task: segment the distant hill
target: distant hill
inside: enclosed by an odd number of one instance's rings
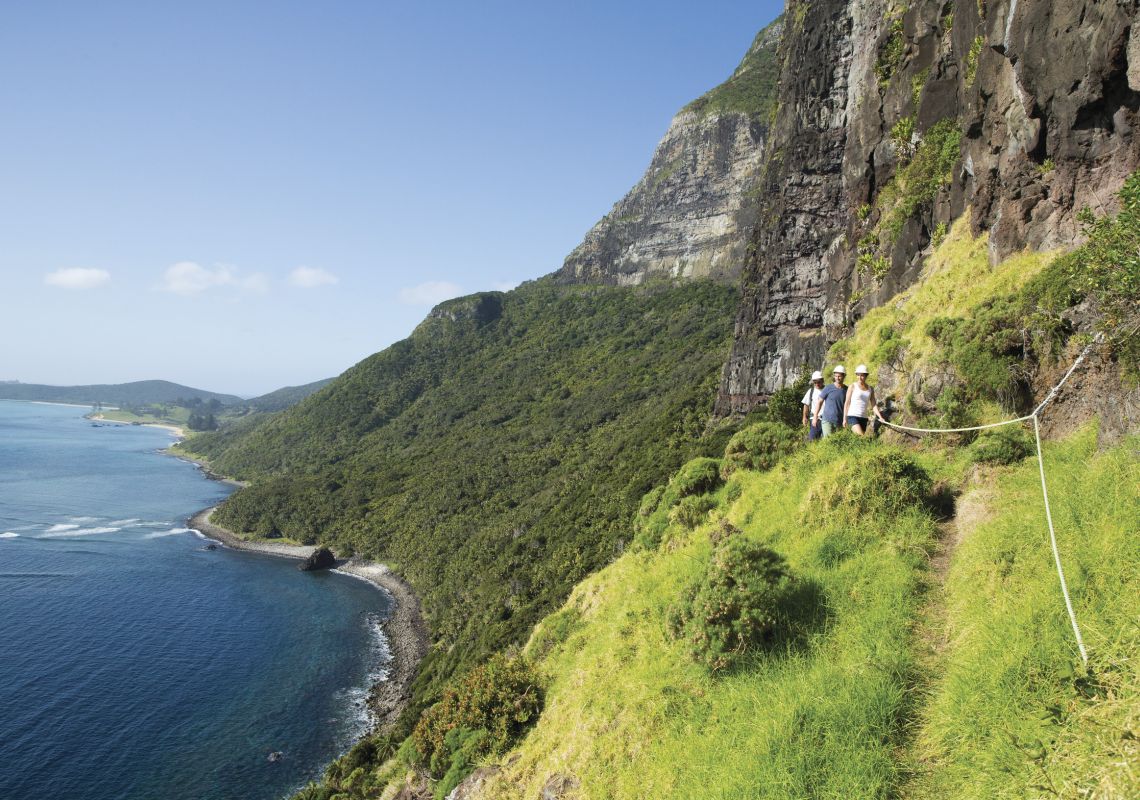
[[[331,382],[334,378],[328,378],[303,385],[297,386],[288,386],[245,401],[244,405],[255,411],[262,412],[271,412],[283,410],[294,405],[320,389]]]
[[[150,380],[118,384],[67,386],[15,383],[0,383],[0,399],[85,404],[100,403],[110,405],[134,406],[157,403],[166,404],[197,398],[206,401],[215,399],[224,405],[240,404],[244,401],[238,396],[210,392],[162,380]]]

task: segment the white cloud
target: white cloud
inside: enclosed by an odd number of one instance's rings
[[[520,281],[500,281],[493,284],[493,288],[498,291],[505,292],[511,291],[519,285]]]
[[[400,302],[406,305],[423,306],[433,306],[445,300],[462,295],[464,291],[462,287],[454,283],[446,281],[429,281],[413,286],[400,289],[398,297]]]
[[[187,261],[174,264],[165,271],[160,289],[185,296],[191,296],[218,287],[233,287],[258,292],[266,292],[269,287],[269,280],[264,274],[256,273],[245,276],[239,276],[234,268],[224,265],[207,268],[196,263]]]
[[[301,266],[292,270],[288,278],[289,285],[300,288],[314,288],[326,285],[333,285],[339,283],[339,277],[323,269]]]
[[[110,280],[110,273],[104,269],[84,268],[67,268],[55,271],[45,276],[45,284],[59,288],[84,290],[95,288],[104,284]]]

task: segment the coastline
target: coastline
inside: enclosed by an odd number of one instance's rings
[[[121,420],[108,419],[100,413],[84,414],[84,418],[92,421],[96,421],[107,424],[134,425],[146,427],[160,428],[170,432],[180,440],[186,437],[185,431],[183,428],[173,424],[149,422],[132,422]]]
[[[367,702],[375,720],[372,733],[385,730],[395,723],[411,696],[411,687],[421,660],[428,653],[429,639],[427,626],[423,619],[418,598],[407,583],[383,564],[352,558],[338,561],[334,570],[369,582],[389,595],[393,601],[392,610],[381,625],[389,644],[391,659],[387,666],[388,676],[370,686]],[[216,506],[198,512],[188,519],[186,527],[198,531],[204,536],[232,549],[300,560],[312,554],[317,547],[248,541],[209,520]]]

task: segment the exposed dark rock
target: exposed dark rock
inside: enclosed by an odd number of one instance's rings
[[[902,46],[894,57],[886,46],[894,35],[895,6],[885,0],[791,0],[785,13],[790,25],[784,38],[777,113],[766,142],[766,158],[731,354],[725,366],[716,406],[718,415],[745,413],[796,377],[805,364],[818,369],[828,346],[847,333],[856,318],[917,280],[932,232],[939,222],[948,225],[970,208],[974,233],[989,231],[992,261],[1024,248],[1055,248],[1080,240],[1076,212],[1085,206],[1111,212],[1122,180],[1140,165],[1140,34],[1133,33],[1140,18],[1137,2],[990,0],[986,4],[956,3],[928,0],[911,3],[902,18]],[[963,137],[950,184],[906,222],[885,253],[890,269],[878,279],[857,270],[855,244],[877,221],[857,211],[872,206],[907,158],[899,147],[913,147],[933,125],[953,118]],[[892,129],[913,120],[914,137],[910,143],[892,140]]]
[[[303,571],[312,571],[333,568],[337,562],[334,555],[328,548],[320,547],[315,550],[305,559],[299,564],[299,569]]]

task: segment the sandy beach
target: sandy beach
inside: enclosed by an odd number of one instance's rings
[[[409,585],[385,565],[356,559],[338,560],[336,570],[368,581],[389,594],[393,601],[392,611],[382,625],[387,638],[392,659],[388,666],[388,677],[370,687],[368,703],[375,718],[376,729],[382,731],[394,723],[408,701],[419,664],[429,648],[428,630],[421,613],[419,601]],[[228,530],[210,522],[214,507],[199,512],[188,520],[187,526],[229,548],[300,560],[309,557],[316,547],[247,541]]]
[[[138,423],[119,420],[107,419],[102,413],[89,414],[84,417],[88,419],[108,424],[135,425],[164,429],[170,432],[180,439],[185,438],[185,432],[183,428],[172,424],[160,423]]]

